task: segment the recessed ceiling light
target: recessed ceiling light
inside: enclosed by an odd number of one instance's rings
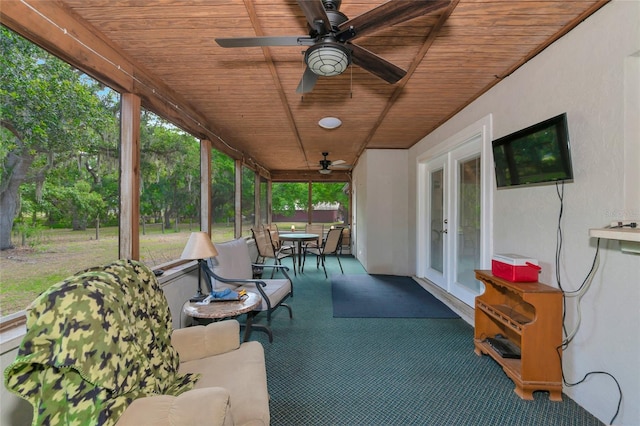
[[[342,123],[340,119],[335,117],[323,117],[318,123],[319,126],[326,129],[334,129],[340,127]]]

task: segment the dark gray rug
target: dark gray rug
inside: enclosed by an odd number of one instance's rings
[[[333,318],[459,318],[459,316],[409,277],[385,275],[368,275],[364,274],[348,275],[339,275],[335,274],[331,276],[332,286]]]

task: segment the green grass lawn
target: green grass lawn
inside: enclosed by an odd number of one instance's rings
[[[31,246],[18,247],[20,240],[14,241],[17,248],[0,252],[0,317],[23,309],[38,295],[51,285],[81,270],[98,265],[105,264],[118,258],[118,231],[116,227],[100,229],[99,240],[96,240],[95,229],[84,231],[73,231],[66,229],[45,230],[37,238],[37,242]],[[158,227],[147,226],[147,234],[140,236],[140,260],[152,267],[156,265],[178,259],[192,231],[186,226],[178,232],[174,230],[167,230],[163,234]],[[214,242],[233,239],[233,227],[221,226],[214,228],[212,233]]]
[[[45,230],[31,241],[31,246],[20,247],[20,238],[13,241],[17,248],[0,252],[0,317],[22,310],[40,293],[53,284],[84,269],[110,262],[118,258],[118,227],[101,228],[97,240],[95,229],[89,229],[85,231],[74,231],[67,229],[53,229]],[[140,260],[151,267],[179,259],[191,232],[196,230],[183,223],[180,230],[168,229],[163,233],[159,225],[146,225],[146,235],[140,235]],[[232,225],[214,225],[212,232],[212,241],[219,242],[231,240],[234,236],[234,229]],[[304,230],[304,223],[279,223],[279,227],[283,232],[290,229],[292,224],[299,230]],[[250,235],[249,227],[244,235]]]

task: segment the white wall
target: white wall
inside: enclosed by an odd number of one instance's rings
[[[356,192],[356,256],[369,274],[411,275],[407,241],[409,232],[408,223],[408,187],[407,150],[373,150],[368,150],[361,156],[353,176],[354,187]]]
[[[589,229],[602,227],[621,217],[640,219],[640,213],[632,207],[640,205],[640,181],[633,182],[640,164],[637,147],[640,142],[640,135],[632,131],[640,120],[637,96],[640,44],[640,1],[614,1],[604,7],[413,147],[408,156],[411,209],[415,212],[416,157],[487,114],[493,114],[493,137],[497,138],[564,112],[568,117],[575,180],[564,187],[563,250],[560,267],[562,286],[567,291],[578,289],[589,270],[595,253],[596,240],[589,237]],[[621,253],[618,241],[602,240],[599,265],[590,289],[581,301],[582,322],[578,334],[564,354],[564,367],[567,380],[574,383],[591,371],[607,371],[617,378],[624,394],[621,410],[614,424],[640,425],[640,256]],[[557,287],[555,265],[556,233],[560,202],[554,185],[501,190],[494,193],[494,252],[514,252],[539,259],[543,268],[541,281]],[[606,376],[594,375],[578,386],[565,388],[565,393],[604,422],[609,422],[615,413],[618,395],[614,382]],[[570,331],[578,323],[575,298],[569,301],[566,324]],[[416,247],[415,235],[409,233],[409,247]],[[416,229],[414,213],[409,228]]]

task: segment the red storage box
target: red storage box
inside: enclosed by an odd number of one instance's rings
[[[541,268],[538,265],[538,260],[529,258],[515,254],[495,254],[492,259],[492,272],[495,276],[514,282],[533,282],[538,281],[538,274]]]

